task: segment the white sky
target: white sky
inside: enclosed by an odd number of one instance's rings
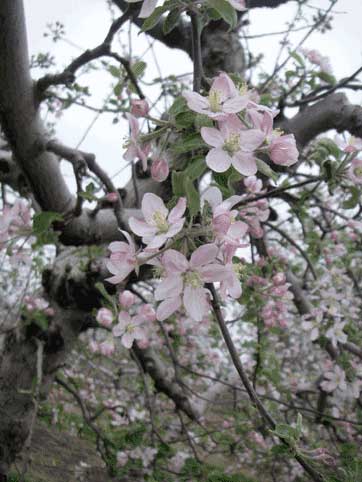
[[[64,0],[60,1],[24,0],[26,12],[30,54],[49,51],[55,56],[57,68],[59,71],[82,51],[63,42],[53,43],[43,36],[47,24],[58,20],[65,25],[67,39],[83,49],[93,47],[102,41],[110,23],[109,12],[105,0]],[[343,12],[334,15],[333,30],[323,35],[314,33],[304,45],[309,48],[317,48],[322,54],[330,57],[336,78],[347,76],[362,65],[362,37],[361,30],[362,0],[339,0],[334,8],[334,12]],[[98,161],[110,174],[114,174],[124,166],[122,143],[129,130],[125,121],[113,126],[112,115],[106,114],[97,119],[82,145],[82,149],[96,154]],[[296,9],[296,4],[292,2],[276,9],[255,9],[250,14],[249,35],[284,30],[286,22],[291,20]],[[65,111],[57,127],[57,136],[63,142],[71,146],[77,145],[90,123],[94,121],[95,114],[82,108],[74,107]],[[155,50],[162,75],[179,74],[192,71],[192,65],[187,55],[176,50],[170,50],[158,44]],[[250,45],[254,53],[260,52],[264,54],[263,66],[271,71],[281,36],[272,37],[250,41]],[[93,96],[88,103],[99,106],[108,93],[111,78],[101,73],[92,76],[91,89]],[[132,44],[132,52],[141,55],[149,45],[149,40],[144,34],[137,36],[133,27]],[[150,50],[144,59],[148,64],[147,80],[160,76]],[[124,184],[130,173],[125,170],[117,179],[118,186]],[[317,7],[328,7],[329,0],[314,0],[313,5]],[[145,92],[152,98],[157,98],[158,91],[152,88]],[[358,93],[353,96],[353,101],[361,103],[362,95]],[[293,36],[295,40],[304,35],[304,31]],[[127,44],[127,34],[120,39]],[[72,177],[71,173],[66,169],[67,176]]]

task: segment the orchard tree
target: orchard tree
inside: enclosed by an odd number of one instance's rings
[[[297,13],[283,34],[279,58],[272,72],[264,72],[259,57],[248,50],[246,31],[248,10],[263,8],[263,16],[289,0],[129,0],[107,0],[111,21],[101,43],[84,51],[61,70],[47,53],[29,59],[23,0],[0,0],[0,108],[1,142],[0,177],[2,192],[0,218],[1,277],[0,370],[0,481],[26,480],[37,417],[68,430],[71,420],[79,435],[96,445],[110,479],[165,482],[228,481],[362,481],[362,407],[361,262],[362,108],[349,102],[348,91],[361,89],[357,71],[337,80],[327,57],[303,44],[315,32],[329,33],[335,0],[330,1],[327,9],[316,9],[308,26],[305,19],[310,0],[293,1]],[[75,105],[109,116],[114,123],[127,118],[130,133],[126,143],[114,140],[132,175],[130,181],[116,184],[104,167],[104,159],[64,143],[56,137],[54,119]],[[153,88],[159,91],[157,104],[149,102],[145,61],[132,55],[118,34],[133,24],[140,29],[139,41],[150,38],[188,54],[193,64],[193,74],[156,79]],[[97,70],[108,73],[113,85],[102,108],[93,107],[89,87],[83,84],[79,74]],[[61,160],[71,166],[76,188],[73,193],[60,168]],[[66,36],[59,22],[50,29],[55,42]],[[79,464],[65,480],[86,480]],[[305,31],[301,41],[293,46],[290,35],[299,28]],[[45,74],[34,79],[33,67]]]

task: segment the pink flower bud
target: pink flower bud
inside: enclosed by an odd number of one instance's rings
[[[269,153],[270,157],[275,164],[287,166],[297,163],[299,154],[296,145],[295,139],[293,134],[287,134],[274,138],[270,144],[269,149]]]
[[[148,304],[145,304],[141,306],[138,311],[138,315],[140,316],[146,321],[152,322],[156,320],[156,313],[152,305]]]
[[[109,340],[106,340],[99,345],[99,350],[101,354],[105,356],[109,356],[113,354],[115,350],[115,347],[113,341]]]
[[[284,273],[276,273],[278,274],[274,275],[272,279],[274,286],[278,286],[282,285],[286,282],[286,278]]]
[[[136,117],[144,117],[148,114],[149,110],[149,106],[147,101],[145,99],[141,99],[139,100],[131,100],[131,114],[135,116]]]
[[[166,160],[161,159],[157,159],[152,162],[151,171],[151,175],[154,180],[158,182],[162,182],[168,177],[169,173],[169,166]]]
[[[126,290],[119,294],[119,302],[122,306],[124,308],[130,308],[135,302],[135,295],[131,292],[127,290]]]
[[[111,311],[109,309],[105,308],[100,308],[97,313],[96,320],[103,326],[108,327],[112,325],[113,319],[113,315]]]
[[[106,194],[105,199],[106,197],[106,200],[112,203],[116,203],[118,200],[118,193],[114,192],[109,192],[111,193]]]
[[[262,181],[255,176],[249,176],[244,179],[244,184],[245,186],[249,191],[253,193],[257,193],[261,191],[262,187]]]

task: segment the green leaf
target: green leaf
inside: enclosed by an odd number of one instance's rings
[[[359,201],[360,195],[360,190],[355,186],[350,186],[349,189],[351,195],[349,199],[345,200],[342,205],[343,209],[351,209],[355,208]]]
[[[163,14],[167,9],[169,7],[161,6],[160,7],[156,7],[156,8],[150,16],[144,21],[140,32],[145,32],[153,28],[157,25],[161,18]]]
[[[95,284],[95,288],[99,291],[106,300],[111,303],[112,307],[114,305],[114,301],[112,297],[106,290],[104,286],[101,282],[99,282]]]
[[[121,76],[121,72],[119,68],[115,66],[111,65],[110,65],[108,69],[112,76],[113,76],[119,79]]]
[[[278,177],[276,173],[271,169],[269,165],[260,159],[256,159],[257,168],[261,173],[275,181],[276,181]]]
[[[206,147],[206,145],[199,134],[191,134],[193,135],[186,136],[179,142],[174,145],[171,148],[174,154],[181,154],[185,153],[202,148],[202,147]]]
[[[319,78],[324,81],[333,86],[334,85],[336,84],[336,78],[332,75],[325,72],[320,72],[316,74],[318,78]]]
[[[339,160],[341,155],[341,151],[337,145],[333,140],[326,138],[322,138],[318,143],[318,147],[322,147],[330,154],[338,160],[338,158]]]
[[[184,172],[186,177],[190,179],[193,181],[200,178],[207,168],[206,161],[205,163],[205,159],[202,155],[202,157],[195,158],[187,167]]]
[[[46,232],[51,229],[51,226],[54,221],[60,221],[63,219],[61,214],[55,212],[49,211],[44,211],[34,215],[33,220],[33,232],[36,236]]]
[[[193,181],[189,178],[185,177],[185,181],[184,182],[189,211],[191,216],[195,215],[199,212],[200,208],[200,196],[198,191],[195,186]]]
[[[192,112],[188,111],[186,112],[182,112],[175,117],[175,123],[177,128],[180,129],[187,128],[191,127],[194,123],[195,119],[195,114]]]
[[[147,66],[146,62],[142,61],[139,61],[134,64],[133,64],[131,68],[135,76],[136,77],[140,77],[144,72]]]
[[[291,57],[295,59],[300,66],[305,67],[305,63],[302,57],[295,51],[290,51],[289,53]]]
[[[169,110],[169,114],[172,116],[175,116],[183,112],[188,111],[186,100],[183,96],[180,96],[176,98]]]
[[[173,194],[178,197],[184,196],[185,194],[185,188],[184,184],[185,180],[185,174],[186,173],[182,172],[173,171],[172,174],[172,182]]]
[[[179,9],[175,9],[170,11],[165,20],[163,24],[163,33],[166,35],[170,33],[177,25],[180,19],[180,13]]]
[[[94,193],[96,189],[94,183],[90,182],[86,187],[85,191],[80,192],[79,195],[84,199],[89,201],[93,201],[97,199]]]
[[[224,21],[229,24],[231,29],[233,29],[236,27],[238,19],[237,20],[237,15],[235,10],[227,0],[206,0],[208,5],[212,8],[215,9]]]

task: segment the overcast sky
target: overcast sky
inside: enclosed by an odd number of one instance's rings
[[[30,54],[49,51],[54,55],[59,70],[83,49],[95,46],[102,41],[111,21],[105,0],[50,0],[24,0],[25,4]],[[77,145],[90,124],[95,123],[82,144],[83,149],[95,153],[100,163],[109,173],[114,174],[124,166],[122,143],[128,132],[126,122],[112,126],[112,116],[104,115],[95,121],[95,114],[80,108],[73,108],[66,110],[57,127],[57,135],[62,142],[72,146]],[[362,2],[358,0],[339,0],[334,8],[335,12],[332,32],[328,32],[324,35],[315,34],[309,38],[305,45],[310,48],[317,48],[322,54],[330,57],[336,78],[347,76],[362,65],[362,36],[361,32]],[[155,48],[157,59],[153,57],[151,49],[144,57],[148,64],[147,80],[151,80],[159,76],[158,63],[163,76],[174,74],[181,74],[192,71],[192,64],[185,53],[168,49],[158,44]],[[247,31],[250,35],[283,30],[286,22],[292,20],[296,7],[294,1],[276,9],[255,9],[250,14],[250,26]],[[264,67],[271,70],[281,37],[276,36],[267,38],[249,41],[253,53],[262,52],[265,56],[263,62]],[[42,34],[47,30],[46,25],[58,20],[65,25],[67,40],[74,43],[78,48],[63,42],[53,43]],[[93,105],[100,105],[101,101],[107,94],[111,79],[102,75],[94,75],[91,84],[91,89],[94,96],[91,101]],[[132,43],[132,52],[137,55],[141,55],[147,50],[150,41],[146,35],[137,36],[137,29],[133,28]],[[329,0],[316,0],[311,4],[316,7],[328,7]],[[124,184],[130,173],[126,170],[117,179],[118,184]],[[147,92],[151,99],[157,97],[157,90],[150,88]],[[355,94],[353,100],[359,104],[362,98],[361,94]],[[296,41],[306,32],[302,32],[293,36]],[[122,39],[126,44],[127,40],[126,35]]]

